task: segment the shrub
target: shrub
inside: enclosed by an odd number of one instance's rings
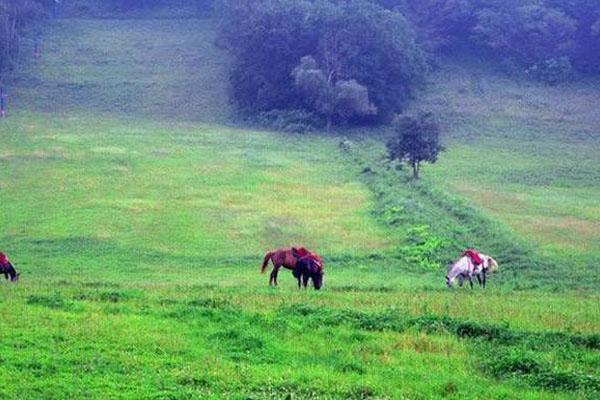
[[[522,375],[535,374],[541,372],[545,367],[532,351],[531,352],[519,349],[512,349],[507,352],[497,352],[487,361],[486,366],[494,376],[501,377],[505,377],[513,375]]]
[[[404,246],[400,249],[401,253],[408,262],[419,267],[424,269],[439,270],[441,266],[435,257],[444,246],[444,241],[431,233],[429,225],[418,225],[408,229],[407,236],[408,244]]]
[[[54,292],[53,294],[47,295],[30,295],[27,300],[27,304],[32,305],[36,305],[46,307],[52,309],[67,311],[72,311],[81,309],[81,307],[76,303],[66,298],[59,292]]]
[[[257,123],[263,127],[278,131],[294,133],[303,133],[311,131],[323,126],[323,121],[317,116],[310,112],[298,109],[280,110],[276,109],[260,113],[256,119]]]
[[[555,85],[559,83],[571,80],[573,77],[573,68],[570,59],[567,57],[559,57],[557,58],[551,58],[539,63],[535,64],[526,71],[528,75],[535,79],[551,85]]]
[[[564,371],[553,369],[548,369],[531,377],[531,383],[538,387],[551,390],[568,390],[575,391],[579,390],[592,391],[597,393],[600,392],[600,379],[594,376],[575,371]]]

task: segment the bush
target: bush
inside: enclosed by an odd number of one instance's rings
[[[535,375],[531,377],[531,383],[535,386],[551,390],[568,390],[575,391],[582,390],[596,393],[600,392],[600,380],[595,376],[575,371],[562,371],[554,369],[547,369],[547,370]]]
[[[429,225],[419,225],[409,228],[407,233],[408,237],[408,244],[399,249],[406,261],[423,269],[428,269],[436,271],[440,271],[441,265],[440,260],[436,256],[445,245],[444,241],[431,233]]]
[[[256,121],[260,126],[277,131],[293,133],[303,133],[311,131],[323,126],[323,121],[313,113],[299,109],[281,110],[277,110],[277,109],[260,113],[256,119]]]
[[[511,349],[511,351],[496,353],[495,356],[488,360],[486,366],[495,377],[505,377],[517,375],[523,375],[536,374],[542,371],[545,367],[538,358],[535,353],[517,349]]]
[[[539,63],[535,64],[526,71],[528,75],[537,80],[541,81],[550,85],[554,85],[571,80],[574,74],[572,65],[570,59],[567,57],[560,57],[558,58],[551,58]]]

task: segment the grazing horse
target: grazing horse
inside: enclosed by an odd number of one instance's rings
[[[14,267],[10,262],[7,257],[4,253],[0,252],[0,274],[4,274],[5,278],[8,280],[10,276],[10,282],[17,282],[21,273],[17,273]]]
[[[261,268],[261,273],[264,273],[268,265],[269,261],[271,261],[273,265],[273,269],[270,276],[269,285],[277,286],[277,278],[279,269],[282,267],[292,270],[296,268],[297,261],[304,257],[311,257],[322,269],[323,265],[323,261],[321,257],[303,247],[293,247],[291,248],[279,249],[267,253],[264,258]]]
[[[452,288],[456,279],[459,281],[459,286],[462,286],[465,279],[469,280],[470,287],[473,288],[473,284],[472,277],[475,276],[482,287],[485,288],[488,274],[497,270],[498,269],[498,265],[495,259],[485,254],[479,253],[479,256],[482,262],[476,266],[469,256],[463,256],[455,263],[450,265],[448,269],[448,274],[446,277],[448,287]]]
[[[296,268],[294,268],[292,272],[294,276],[298,281],[298,287],[301,288],[301,280],[303,285],[306,289],[309,279],[312,279],[313,285],[316,290],[320,290],[323,284],[323,278],[324,272],[322,266],[322,264],[312,257],[306,256],[299,259],[296,264]]]

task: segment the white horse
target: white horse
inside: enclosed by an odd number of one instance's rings
[[[448,274],[446,277],[447,284],[451,289],[454,285],[454,281],[458,279],[461,288],[466,278],[469,281],[470,287],[473,288],[473,283],[472,279],[474,275],[482,287],[485,288],[488,273],[495,272],[498,268],[498,264],[495,259],[485,254],[479,253],[479,255],[482,260],[482,264],[478,265],[479,266],[474,265],[470,258],[466,256],[461,257],[456,263],[450,265],[448,269]]]

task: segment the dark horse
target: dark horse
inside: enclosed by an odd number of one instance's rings
[[[322,286],[323,282],[323,278],[324,272],[321,264],[316,260],[310,256],[306,256],[299,259],[296,264],[296,268],[292,272],[294,276],[298,281],[298,287],[301,288],[301,282],[305,289],[308,283],[308,279],[312,279],[313,285],[315,290],[319,290]]]
[[[310,258],[313,262],[322,272],[323,268],[323,261],[321,257],[303,247],[291,247],[293,248],[280,249],[269,252],[265,255],[263,263],[261,267],[261,273],[264,273],[270,261],[273,263],[273,269],[270,276],[269,285],[277,286],[277,280],[278,272],[281,267],[284,267],[291,270],[295,270],[299,260],[303,258]],[[302,277],[302,272],[297,275]]]
[[[17,282],[21,273],[17,273],[14,267],[10,262],[7,257],[4,253],[0,252],[0,274],[4,274],[5,278],[8,280],[10,276],[10,282]]]

